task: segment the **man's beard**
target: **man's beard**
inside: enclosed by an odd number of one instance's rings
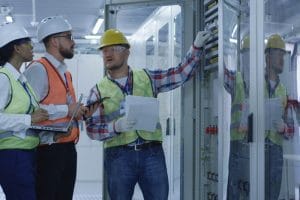
[[[74,54],[73,51],[61,48],[60,47],[59,51],[61,55],[65,58],[69,59],[73,58]]]
[[[121,68],[123,66],[121,65],[111,65],[113,66],[109,66],[107,69],[111,71],[117,70]]]
[[[124,64],[124,60],[123,59],[122,63],[116,65],[116,64],[109,66],[105,67],[108,68],[106,69],[112,71],[120,69]]]

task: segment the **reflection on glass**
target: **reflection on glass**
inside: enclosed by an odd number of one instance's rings
[[[154,55],[155,49],[154,40],[154,36],[152,36],[146,40],[146,66],[151,67],[149,66],[153,66],[154,62]]]
[[[299,79],[297,77],[299,63],[298,58],[299,51],[298,48],[300,29],[299,12],[300,2],[293,0],[291,1],[271,1],[265,2],[264,31],[265,39],[267,42],[265,46],[265,72],[265,144],[265,199],[295,199],[299,198],[300,172],[300,142],[298,121],[299,111],[298,103],[299,99]]]
[[[160,65],[159,67],[162,66],[169,66],[168,62],[169,60],[165,58],[168,58],[169,46],[169,25],[168,23],[163,26],[163,27],[159,29],[158,34],[158,57]]]
[[[227,199],[249,199],[250,186],[249,175],[249,146],[247,142],[248,138],[248,126],[249,104],[249,56],[250,58],[249,49],[249,36],[245,35],[241,43],[240,56],[240,70],[234,71],[230,71],[225,67],[225,88],[231,96],[231,110],[230,133],[230,141],[229,164],[229,171],[227,191]]]
[[[175,29],[174,40],[175,41],[174,46],[174,55],[176,58],[177,59],[181,59],[181,48],[182,38],[181,21],[181,13],[177,15],[174,20]],[[175,62],[177,62],[176,60]]]
[[[224,107],[228,107],[228,104],[231,105],[230,116],[230,134],[229,132],[230,141],[228,167],[227,198],[229,200],[245,200],[250,199],[250,167],[249,169],[250,159],[248,139],[249,134],[248,129],[249,103],[250,75],[250,48],[249,25],[249,12],[248,1],[243,1],[238,9],[233,9],[225,3],[224,7],[226,11],[224,22],[226,28],[223,30],[224,38],[224,86],[231,98],[231,102],[224,101]],[[230,27],[230,31],[228,31],[228,27]]]
[[[286,119],[284,115],[284,108],[286,107],[287,97],[287,92],[286,88],[282,83],[280,79],[280,75],[283,71],[284,67],[285,43],[280,35],[276,34],[273,34],[268,37],[265,52],[265,59],[266,63],[265,72],[265,133],[265,199],[278,199],[280,193],[282,177],[283,159],[283,150],[282,146],[285,133],[285,123]]]

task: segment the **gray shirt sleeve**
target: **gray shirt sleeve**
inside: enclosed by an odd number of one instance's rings
[[[46,70],[42,64],[38,62],[34,62],[25,70],[24,75],[26,76],[27,80],[31,86],[34,90],[36,94],[40,100],[44,99],[48,93],[48,79]]]

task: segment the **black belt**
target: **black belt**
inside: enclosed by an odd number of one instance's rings
[[[120,146],[120,147],[131,150],[139,151],[145,149],[143,150],[153,147],[161,146],[162,144],[161,142],[155,141],[153,142],[148,142],[136,145],[126,145]]]

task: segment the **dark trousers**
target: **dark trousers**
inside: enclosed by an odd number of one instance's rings
[[[35,181],[35,174],[36,170],[35,167],[36,157],[35,150],[0,150],[0,184],[6,197],[6,200],[36,200]]]
[[[74,143],[57,143],[59,144],[45,145],[38,147],[37,154],[37,200],[72,200],[74,188],[76,178],[77,158],[77,154],[76,149]]]

